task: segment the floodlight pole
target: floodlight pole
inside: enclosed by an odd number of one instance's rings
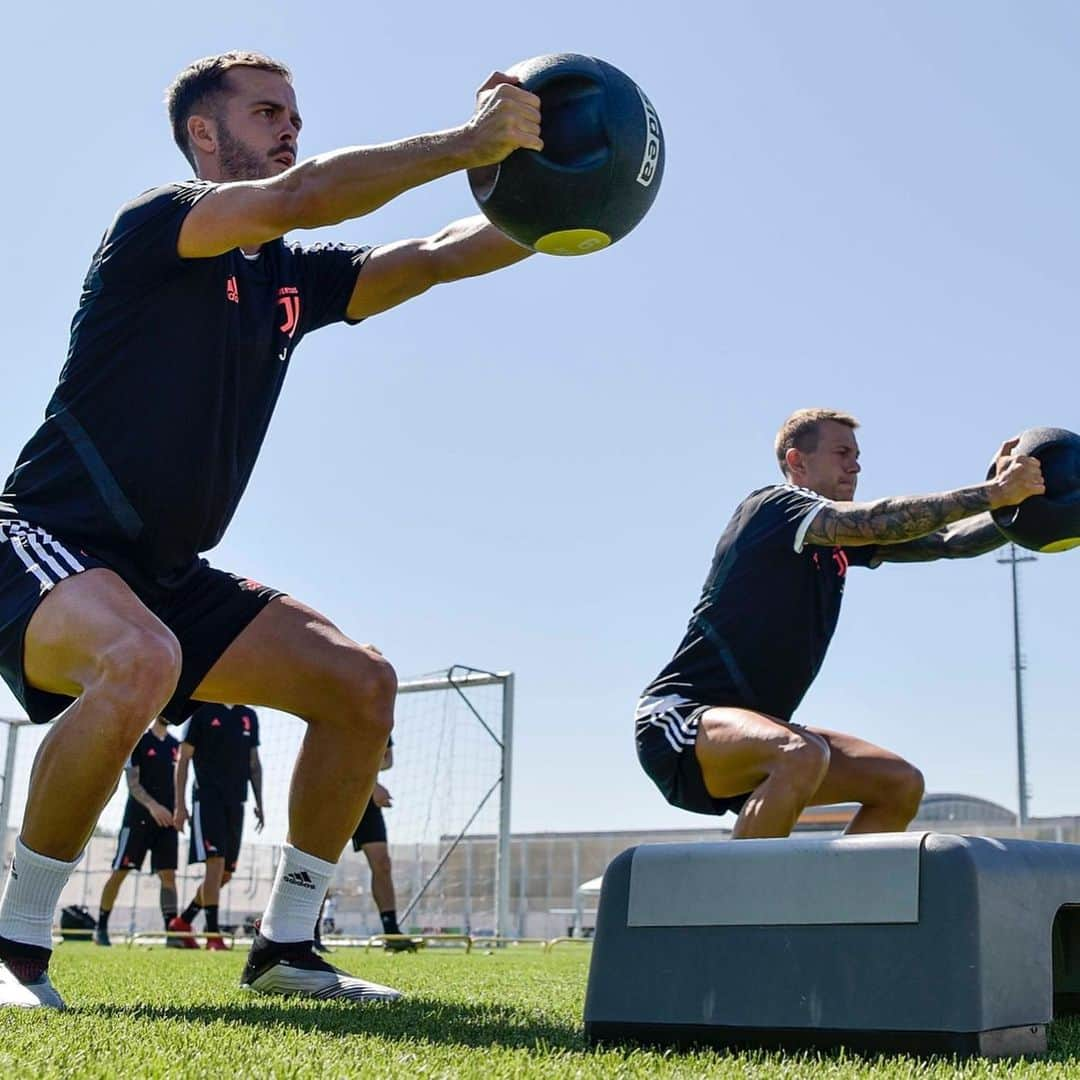
[[[998,564],[1010,564],[1011,574],[1013,617],[1014,675],[1019,807],[1018,823],[1022,826],[1028,824],[1029,818],[1023,706],[1023,677],[1024,663],[1021,650],[1018,577],[1017,567],[1019,563],[1037,561],[1034,555],[1018,556],[1016,544],[1009,543],[1009,556],[997,559]]]
[[[510,916],[511,878],[511,815],[514,679],[514,673],[505,673],[503,677],[501,768],[501,777],[499,815],[499,832],[497,842],[495,931],[498,936],[507,937],[511,935]]]

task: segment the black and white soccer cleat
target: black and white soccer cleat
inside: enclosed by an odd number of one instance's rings
[[[317,1000],[342,1000],[360,1003],[397,1001],[402,995],[400,991],[351,976],[326,962],[314,952],[311,941],[285,944],[272,943],[260,934],[251,949],[241,980],[241,988],[265,994],[298,995]]]
[[[47,971],[43,971],[35,977],[25,982],[19,979],[14,972],[4,962],[0,960],[0,1007],[9,1006],[28,1008],[49,1008],[62,1010],[66,1007],[64,1001],[51,983]]]

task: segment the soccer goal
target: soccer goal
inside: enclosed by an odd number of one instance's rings
[[[510,927],[510,814],[514,677],[510,672],[495,673],[459,665],[399,682],[393,739],[393,766],[377,777],[392,797],[392,806],[384,811],[400,924],[407,933],[508,935]],[[248,878],[247,858],[256,858],[258,840],[279,844],[285,837],[288,781],[305,726],[293,718],[269,712],[260,722],[267,824],[261,838],[246,834],[254,842],[247,857],[242,853],[235,882],[243,890]],[[382,930],[370,890],[370,873],[364,856],[346,847],[332,885],[334,923],[345,934],[366,934]],[[249,876],[263,878],[272,876],[268,867]]]
[[[400,682],[395,712],[393,768],[378,774],[394,803],[385,813],[400,924],[407,932],[510,935],[510,812],[514,679],[512,672],[497,673],[456,666]],[[259,708],[265,828],[257,833],[250,797],[239,864],[221,899],[221,923],[241,925],[263,912],[288,830],[288,791],[292,770],[306,728],[302,720]],[[22,818],[34,755],[48,730],[21,719],[0,719],[0,860],[6,865]],[[122,779],[61,900],[94,908],[110,871],[128,789]],[[338,929],[353,936],[381,931],[366,859],[346,846],[331,888]],[[147,875],[132,875],[118,896],[112,927],[136,931],[158,926],[156,883]],[[181,838],[178,882],[183,902],[192,895],[202,877],[202,866],[187,865],[187,836]]]

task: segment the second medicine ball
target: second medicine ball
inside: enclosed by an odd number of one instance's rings
[[[1061,428],[1034,428],[1023,433],[1013,453],[1037,458],[1041,464],[1046,494],[1033,496],[1016,506],[1002,507],[992,511],[994,522],[1008,539],[1028,549],[1047,553],[1064,551],[1080,545],[1080,435]]]
[[[499,164],[469,170],[468,177],[474,197],[489,220],[513,239],[539,252],[556,255],[583,255],[608,246],[631,231],[650,208],[659,188],[664,170],[664,139],[658,115],[646,96],[626,74],[602,60],[579,54],[551,54],[520,62],[510,70],[527,90],[540,97],[542,152],[519,148]]]

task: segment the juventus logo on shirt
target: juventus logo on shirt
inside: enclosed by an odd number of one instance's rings
[[[284,308],[284,314],[283,321],[279,327],[280,331],[292,339],[296,331],[300,314],[300,299],[298,289],[294,286],[281,286],[278,291],[278,298],[277,303]]]

